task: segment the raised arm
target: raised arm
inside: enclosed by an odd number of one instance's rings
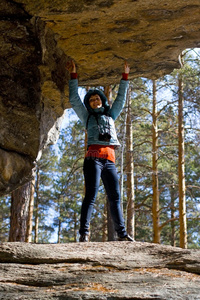
[[[76,73],[76,66],[73,60],[69,61],[68,61],[66,65],[66,69],[67,69],[69,73]]]
[[[84,125],[85,127],[87,121],[88,113],[85,107],[82,102],[78,93],[78,83],[76,70],[76,66],[74,62],[72,61],[71,61],[67,63],[66,68],[70,74],[71,78],[69,81],[69,100],[73,108],[77,115]]]
[[[129,83],[128,79],[129,71],[130,73],[130,68],[126,61],[125,60],[124,69],[124,73],[122,73],[122,78],[120,82],[118,93],[116,98],[114,102],[110,111],[110,115],[115,121],[120,114],[125,104],[126,100],[126,96]]]

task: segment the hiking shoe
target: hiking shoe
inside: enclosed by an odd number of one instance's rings
[[[130,236],[128,234],[123,237],[118,237],[118,241],[129,241],[134,242],[134,239]]]
[[[80,235],[79,242],[89,242],[89,238],[88,235],[84,234],[82,235]]]

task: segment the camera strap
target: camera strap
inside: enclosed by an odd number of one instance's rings
[[[88,116],[86,123],[86,131],[88,129],[88,125],[90,117],[93,115],[95,118],[99,129],[99,126],[98,117],[96,113],[90,113]]]
[[[87,131],[88,127],[89,120],[92,114],[95,118],[98,126],[99,133],[100,131],[101,133],[100,126],[98,120],[98,114],[96,113],[90,113],[88,116],[86,123],[86,129]],[[102,114],[105,115],[108,119],[108,114],[104,114],[106,113]],[[108,125],[109,125],[109,121],[107,120]],[[110,130],[110,125],[109,127],[109,132]]]

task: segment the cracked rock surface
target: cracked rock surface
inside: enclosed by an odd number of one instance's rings
[[[178,248],[147,243],[133,242],[107,242],[105,243],[80,243],[58,244],[37,244],[15,243],[4,243],[0,245],[0,299],[105,299],[183,299],[187,300],[200,299],[200,250],[185,250]]]

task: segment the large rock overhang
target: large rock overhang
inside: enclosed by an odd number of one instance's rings
[[[68,75],[64,66],[68,60],[73,59],[77,66],[79,77],[79,84],[83,86],[101,85],[103,86],[118,83],[122,74],[124,60],[127,60],[131,68],[130,78],[140,77],[157,78],[165,74],[169,74],[175,68],[179,68],[179,56],[183,49],[200,46],[200,5],[199,0],[176,1],[152,0],[98,0],[94,1],[84,0],[34,0],[2,0],[0,4],[0,29],[1,35],[0,44],[1,48],[0,57],[0,77],[1,81],[0,94],[0,195],[8,193],[31,178],[31,171],[43,148],[48,144],[56,141],[59,130],[59,123],[62,118],[64,110],[70,107],[68,100]]]

